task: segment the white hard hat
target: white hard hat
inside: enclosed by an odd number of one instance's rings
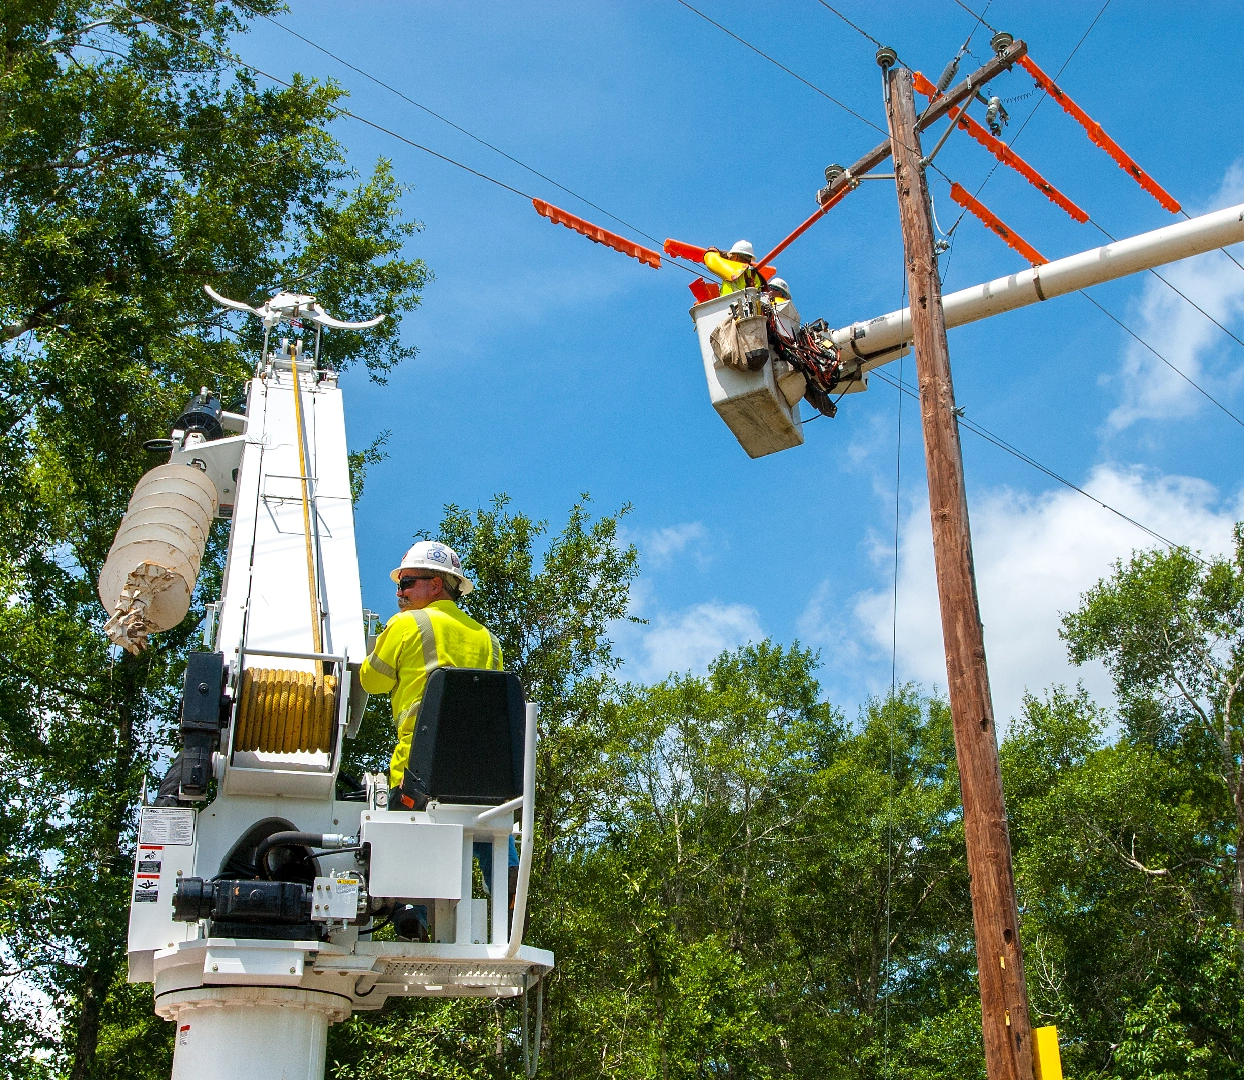
[[[456,578],[459,584],[459,595],[464,596],[470,593],[474,587],[473,583],[463,575],[461,560],[454,550],[444,543],[424,540],[416,543],[407,551],[399,566],[390,572],[391,581],[398,582],[403,570],[426,570],[444,573]]]
[[[773,289],[779,288],[790,297],[790,290],[787,283],[784,279],[775,276],[768,281],[768,288]]]
[[[748,240],[739,240],[729,249],[728,255],[745,255],[752,259],[755,257],[753,246]]]

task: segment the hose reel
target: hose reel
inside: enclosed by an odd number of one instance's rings
[[[333,675],[318,676],[311,672],[256,667],[244,669],[240,678],[238,694],[237,733],[234,742],[234,751],[256,751],[265,753],[330,752],[336,714],[338,678]]]

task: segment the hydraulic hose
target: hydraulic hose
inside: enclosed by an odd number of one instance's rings
[[[260,842],[256,849],[255,860],[256,869],[259,877],[265,880],[271,880],[271,870],[268,864],[268,856],[272,849],[280,847],[307,847],[332,850],[344,848],[356,842],[355,838],[339,834],[322,834],[294,831],[280,831],[270,835]]]

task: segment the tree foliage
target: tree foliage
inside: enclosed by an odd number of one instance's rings
[[[207,384],[236,408],[257,355],[257,328],[213,308],[201,286],[250,301],[287,282],[317,293],[329,309],[346,317],[383,310],[393,316],[374,334],[326,336],[328,362],[341,369],[360,362],[377,379],[412,352],[400,337],[400,315],[417,304],[427,269],[400,254],[415,225],[399,216],[402,189],[383,160],[369,177],[354,177],[329,130],[341,92],[334,86],[299,79],[292,89],[262,89],[223,52],[228,39],[271,2],[4,0],[0,25],[0,428],[0,646],[7,660],[0,673],[0,909],[4,996],[2,1075],[132,1076],[136,1060],[158,1062],[170,1052],[164,1024],[151,1016],[149,996],[125,985],[125,941],[135,814],[139,794],[169,746],[186,650],[192,645],[203,601],[216,597],[226,532],[219,527],[209,545],[191,617],[139,659],[109,651],[93,585],[135,481],[154,461],[142,451],[143,440],[164,435],[190,394]]]
[[[341,90],[299,78],[291,89],[265,89],[226,57],[227,42],[272,0],[0,1],[0,552],[0,1078],[167,1076],[171,1030],[152,1014],[149,988],[125,983],[125,930],[137,798],[169,751],[184,662],[203,602],[218,596],[226,529],[213,534],[191,617],[139,659],[108,650],[93,583],[133,484],[149,464],[140,444],[162,434],[190,392],[209,384],[236,406],[258,346],[258,328],[211,307],[200,285],[251,301],[284,284],[310,290],[342,317],[393,314],[376,332],[326,336],[327,362],[381,379],[414,351],[399,332],[429,273],[401,252],[416,225],[400,216],[401,190],[386,162],[356,178],[330,132]],[[906,686],[846,717],[823,697],[813,652],[765,640],[720,655],[703,676],[684,672],[649,687],[625,684],[610,634],[627,615],[638,555],[618,538],[621,513],[595,516],[584,497],[555,533],[499,499],[485,509],[448,508],[438,534],[459,549],[481,587],[464,605],[500,635],[508,661],[542,709],[531,941],[556,951],[539,1037],[549,1077],[795,1077],[921,1080],[984,1077],[970,905],[949,707]],[[1141,552],[1118,564],[1063,624],[1073,660],[1103,659],[1116,684],[1117,713],[1063,687],[1028,699],[1001,749],[1035,1022],[1059,1024],[1067,1075],[1155,1080],[1244,1077],[1241,633],[1244,617],[1244,532],[1233,557],[1203,562],[1188,552]],[[328,1071],[335,1077],[510,1077],[519,1069],[516,1002],[404,1001],[332,1029]],[[382,768],[392,739],[385,701],[374,699],[346,768]],[[383,436],[352,457],[356,499],[366,467],[382,458]]]

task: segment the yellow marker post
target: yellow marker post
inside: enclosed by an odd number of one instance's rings
[[[1035,1080],[1063,1080],[1057,1029],[1055,1025],[1033,1029],[1033,1053]]]

